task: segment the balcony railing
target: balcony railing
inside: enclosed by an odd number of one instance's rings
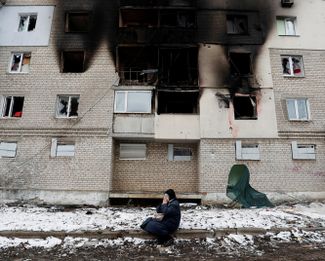
[[[129,68],[128,70],[121,70],[120,73],[120,84],[125,85],[155,85],[157,81],[158,77],[157,75],[158,71],[157,69],[149,69],[141,70],[133,68]]]

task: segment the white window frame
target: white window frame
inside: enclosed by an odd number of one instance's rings
[[[286,98],[287,113],[289,121],[310,121],[310,109],[309,100],[306,98],[288,98],[287,100]],[[299,112],[299,110],[298,101],[301,100],[305,102],[305,107],[307,114],[307,118],[304,118],[300,117]],[[294,101],[294,105],[295,113],[296,118],[290,118],[289,109],[289,101]]]
[[[71,110],[71,101],[73,98],[77,98],[78,100],[78,106],[77,113],[79,110],[80,100],[80,96],[78,95],[59,95],[57,96],[56,109],[56,118],[68,119],[74,118],[78,118],[78,116],[70,116]],[[61,99],[62,98],[68,98],[67,110],[67,114],[66,116],[62,115],[60,115],[59,110],[59,103]]]
[[[0,144],[0,158],[15,158],[17,153],[17,142],[13,142],[1,141]],[[12,147],[14,148],[10,148],[10,144]],[[8,147],[9,145],[9,149]]]
[[[115,91],[114,108],[114,113],[148,113],[150,114],[152,110],[151,102],[152,98],[152,91],[144,90],[122,90],[120,91]],[[150,94],[149,107],[150,105],[150,107],[148,111],[134,111],[130,112],[128,109],[128,101],[129,97],[127,96],[131,93],[145,93]],[[117,96],[119,94],[124,94],[124,106],[123,110],[118,110],[117,105],[118,105]]]
[[[305,73],[304,70],[303,57],[300,55],[281,55],[281,60],[282,70],[283,72],[283,66],[282,62],[284,58],[287,58],[289,60],[290,74],[287,74],[283,73],[283,76],[288,77],[304,77]],[[300,60],[301,68],[301,75],[295,75],[294,70],[293,62],[293,58],[298,59]]]
[[[51,157],[55,158],[56,157],[74,157],[75,155],[75,142],[72,141],[60,140],[56,138],[53,138],[51,144]],[[64,148],[69,148],[73,148],[73,150],[60,150]]]
[[[38,18],[38,14],[36,13],[20,13],[19,15],[18,32],[33,32],[36,28]],[[36,16],[36,21],[35,26],[33,30],[28,31],[29,24],[30,22],[30,17],[32,16]],[[21,18],[23,17],[27,17],[26,23],[27,23],[26,29],[22,30],[20,30],[20,26]]]
[[[14,74],[25,74],[29,73],[30,69],[30,63],[29,63],[27,71],[22,70],[23,68],[23,61],[26,55],[29,55],[30,57],[29,61],[31,61],[31,53],[29,52],[15,52],[11,54],[11,57],[9,67],[9,73]],[[21,59],[19,63],[19,66],[17,71],[13,71],[12,68],[15,54],[16,55],[21,55]]]
[[[193,157],[193,153],[192,148],[181,146],[174,146],[174,144],[168,144],[168,160],[171,161],[191,161]],[[188,156],[175,155],[175,150],[177,150],[178,149],[188,150],[190,155]]]
[[[259,161],[260,159],[259,144],[256,143],[244,144],[239,140],[237,140],[236,143],[236,160],[250,160]]]
[[[279,37],[280,36],[297,36],[297,18],[295,17],[288,17],[278,16],[276,19],[277,23],[277,28]],[[290,33],[289,26],[288,22],[292,22],[294,31],[294,34]],[[284,33],[283,35],[279,30],[279,27],[283,25]]]
[[[316,160],[316,145],[314,144],[298,144],[297,141],[292,141],[291,148],[292,146],[292,157],[293,159],[312,160]]]
[[[11,118],[20,118],[23,116],[17,117],[13,116],[12,113],[13,115],[14,102],[15,98],[24,98],[24,96],[13,96],[9,95],[5,96],[0,95],[0,118],[4,119]],[[7,106],[8,106],[6,101],[9,96],[11,99],[9,107],[9,114],[8,116],[4,116]],[[24,110],[20,111],[23,112],[23,111]]]
[[[146,160],[146,153],[147,147],[146,149],[146,144],[134,143],[120,143],[119,150],[119,160]],[[139,153],[138,154],[138,155],[135,154]]]

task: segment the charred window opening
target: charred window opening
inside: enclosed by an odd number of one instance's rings
[[[121,9],[120,18],[120,27],[157,27],[158,25],[158,11],[156,10],[142,9]]]
[[[118,50],[119,71],[120,79],[121,84],[126,85],[154,85],[157,80],[158,71],[157,67],[158,61],[158,50],[154,48],[146,47],[120,47]]]
[[[227,33],[230,34],[243,35],[247,35],[248,33],[248,17],[244,15],[227,15]]]
[[[65,32],[72,32],[79,33],[88,32],[89,30],[90,20],[90,16],[89,12],[84,11],[82,12],[67,12],[66,15],[65,28]]]
[[[230,70],[232,75],[247,75],[251,74],[251,54],[249,53],[230,53]]]
[[[21,14],[20,17],[18,31],[21,32],[27,32],[34,31],[36,27],[37,15],[38,14]]]
[[[191,28],[195,27],[196,21],[196,16],[194,11],[180,10],[162,10],[160,14],[160,26],[165,27],[176,27],[187,28]]]
[[[0,117],[7,118],[18,118],[22,117],[24,101],[24,97],[8,96],[0,96],[0,109],[1,109],[0,113]]]
[[[159,57],[160,63],[159,69],[160,69],[159,76],[160,74],[160,84],[163,85],[178,85],[176,86],[183,85],[197,86],[198,83],[197,62],[198,53],[197,48],[184,48],[182,49],[161,49]]]
[[[256,120],[257,118],[256,97],[254,96],[235,96],[233,97],[234,115],[236,120]]]
[[[85,64],[85,52],[83,51],[63,51],[62,54],[62,72],[65,73],[80,73],[84,72]]]
[[[188,91],[158,91],[158,107],[157,112],[158,114],[171,113],[193,114],[198,113],[198,100],[199,92],[195,90],[194,91],[190,91],[186,90]]]

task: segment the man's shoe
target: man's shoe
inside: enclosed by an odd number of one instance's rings
[[[163,244],[164,247],[168,247],[174,244],[174,239],[172,238],[168,240]]]

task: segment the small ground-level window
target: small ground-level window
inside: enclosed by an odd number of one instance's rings
[[[298,99],[288,99],[286,100],[288,115],[289,120],[295,121],[305,121],[310,119],[309,106],[308,99],[304,98],[300,98]]]
[[[87,32],[89,31],[90,17],[89,12],[85,11],[78,11],[80,12],[75,11],[71,11],[66,13],[65,32],[71,32],[80,33]]]
[[[316,145],[314,144],[299,144],[295,141],[293,141],[292,144],[292,153],[293,159],[298,159],[311,160],[315,160],[316,158]]]
[[[52,139],[51,156],[52,157],[74,157],[75,155],[75,142],[71,141],[62,140],[54,138]]]
[[[260,160],[259,145],[259,144],[254,143],[244,144],[243,145],[241,141],[236,141],[236,160]]]
[[[234,98],[233,96],[234,115],[236,120],[256,120],[257,118],[257,114],[256,97],[254,96],[235,96]]]
[[[146,158],[146,144],[137,144],[121,143],[120,146],[119,155],[119,159],[122,160],[145,160]]]
[[[296,17],[277,17],[277,27],[278,35],[287,36],[292,36],[296,35]]]
[[[115,99],[114,112],[117,113],[151,113],[151,106],[152,92],[150,91],[142,91],[138,90],[140,91],[116,91],[115,94]]]
[[[0,117],[3,118],[18,118],[22,117],[24,101],[24,97],[10,96],[0,96]]]
[[[248,17],[244,15],[227,15],[227,33],[230,34],[239,34],[243,35],[244,34],[248,34]]]
[[[37,18],[37,14],[20,14],[19,18],[19,22],[18,31],[21,32],[29,32],[35,30],[36,26]]]
[[[16,157],[17,145],[17,143],[15,142],[0,142],[0,158],[12,158]]]
[[[192,149],[188,147],[177,146],[177,145],[172,144],[168,144],[168,160],[173,161],[191,161],[192,159]]]
[[[79,97],[80,96],[75,96],[59,95],[57,99],[57,105],[56,116],[59,118],[73,118],[78,117]]]
[[[9,72],[12,73],[28,73],[30,68],[31,53],[13,53],[11,57]]]
[[[83,51],[63,51],[61,57],[62,61],[62,65],[61,69],[63,73],[81,73],[85,71],[85,52]]]
[[[304,75],[303,63],[302,56],[281,56],[282,63],[283,73],[284,76],[288,76],[303,77]]]

